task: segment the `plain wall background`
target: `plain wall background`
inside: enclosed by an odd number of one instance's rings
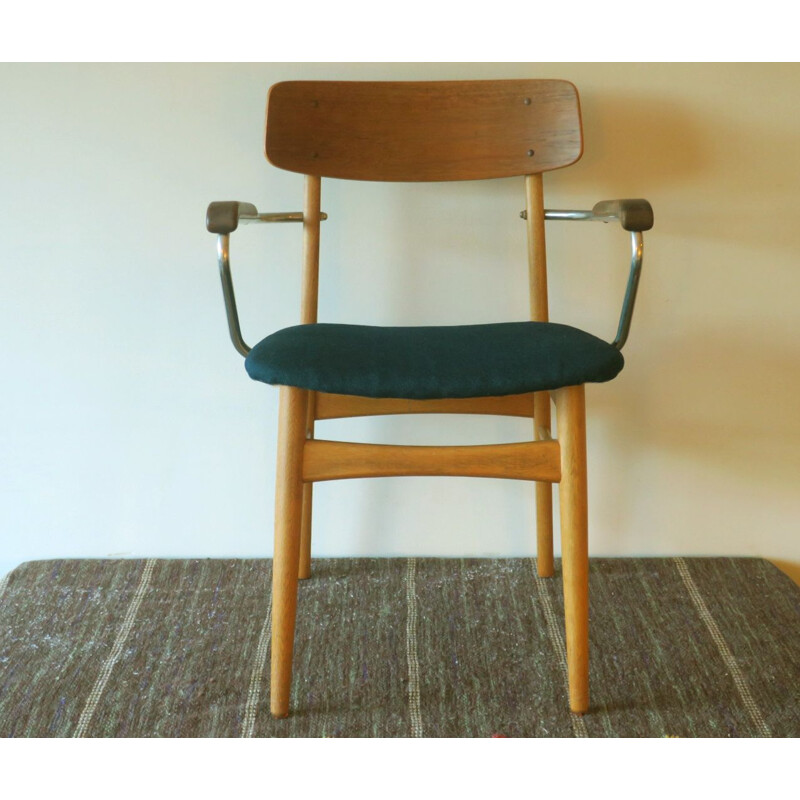
[[[610,384],[588,388],[590,545],[592,555],[749,555],[769,557],[791,572],[800,566],[800,417],[797,397],[800,390],[800,194],[800,68],[794,64],[281,64],[0,64],[0,224],[4,249],[0,303],[0,569],[34,558],[125,556],[271,556],[277,390],[250,381],[227,337],[213,238],[204,228],[205,206],[214,199],[253,201],[261,211],[301,209],[302,177],[269,167],[262,155],[263,115],[268,85],[282,79],[453,79],[555,77],[573,80],[582,96],[586,155],[577,165],[545,176],[548,207],[589,208],[600,199],[645,196],[654,204],[657,225],[645,238],[644,272],[624,372]],[[412,186],[324,181],[320,320],[382,324],[462,323],[526,318],[527,300],[522,180]],[[520,482],[408,478],[321,484],[315,488],[314,555],[520,555],[534,553],[533,490]],[[616,226],[548,223],[551,317],[613,338],[629,265],[629,238]],[[244,335],[248,343],[299,319],[300,227],[245,227],[233,235],[232,260]],[[487,417],[372,418],[319,424],[318,436],[410,443],[478,443],[528,438],[530,423]]]

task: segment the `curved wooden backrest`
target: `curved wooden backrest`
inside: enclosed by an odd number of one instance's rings
[[[502,80],[498,81],[389,82],[292,81],[272,85],[268,96],[265,152],[269,161],[277,167],[314,176],[377,181],[438,181],[486,179],[538,173],[573,164],[582,155],[582,135],[578,92],[572,83],[560,80]]]

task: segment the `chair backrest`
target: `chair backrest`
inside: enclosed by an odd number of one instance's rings
[[[438,181],[469,180],[537,174],[572,164],[582,155],[582,134],[578,92],[571,82],[560,80],[502,80],[494,81],[404,82],[293,81],[273,85],[268,96],[265,152],[269,162],[278,167],[312,176],[377,181]]]
[[[305,175],[302,300],[300,321],[305,324],[317,322],[321,195],[321,178],[407,182],[473,180],[524,175],[531,320],[544,322],[549,320],[542,173],[572,164],[582,156],[582,131],[578,91],[566,80],[522,79],[490,81],[385,82],[337,81],[289,81],[272,85],[267,98],[265,154],[272,165]],[[540,419],[549,424],[549,405],[540,410]]]

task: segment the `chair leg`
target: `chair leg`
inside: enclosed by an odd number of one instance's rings
[[[539,577],[552,577],[554,573],[553,538],[553,528],[552,485],[548,483],[536,482],[537,553],[537,569]]]
[[[299,567],[299,579],[303,580],[311,577],[311,549],[313,494],[313,483],[304,484],[303,491]],[[308,391],[306,406],[306,439],[313,439],[314,433],[316,398],[316,393]]]
[[[565,609],[566,646],[569,683],[570,708],[575,713],[585,713],[589,706],[588,665],[588,523],[585,407],[584,386],[572,386],[554,392],[557,414],[558,436],[561,449],[562,475],[559,491],[561,514],[562,563]]]
[[[311,529],[313,494],[313,483],[305,483],[303,487],[302,506],[302,516],[300,542],[299,565],[299,573],[298,577],[302,580],[310,578],[311,574]]]
[[[539,577],[551,577],[554,573],[552,487],[551,483],[536,482],[536,490],[537,569]],[[534,439],[539,440],[550,436],[550,396],[548,392],[539,392],[534,395]]]
[[[300,538],[302,522],[303,492],[302,470],[306,425],[307,391],[298,388],[281,386],[280,394],[277,473],[276,477],[275,540],[273,567],[272,640],[271,665],[271,711],[274,717],[288,717],[298,585]]]

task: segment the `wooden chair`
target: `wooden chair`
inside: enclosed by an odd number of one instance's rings
[[[272,617],[271,710],[274,717],[288,716],[298,580],[310,575],[312,484],[321,480],[402,475],[445,475],[513,478],[536,481],[538,573],[553,575],[552,482],[560,486],[563,577],[570,708],[579,714],[588,710],[588,573],[586,455],[584,383],[611,380],[624,365],[620,350],[628,334],[642,259],[642,232],[653,226],[652,208],[645,200],[603,201],[589,211],[545,211],[541,173],[573,164],[583,154],[579,97],[573,84],[559,79],[443,82],[282,82],[270,88],[267,105],[266,157],[275,166],[306,175],[303,212],[263,214],[249,203],[223,202],[209,205],[206,228],[218,236],[219,264],[231,338],[253,379],[280,386],[280,397]],[[317,323],[318,270],[321,178],[403,182],[472,180],[524,176],[532,321],[466,326],[388,328]],[[612,344],[572,327],[548,322],[544,220],[617,220],[632,237],[631,270],[617,336]],[[229,236],[242,222],[302,222],[304,236],[301,324],[272,334],[251,349],[241,337],[229,264]],[[314,438],[315,421],[355,416],[422,412],[498,414],[534,418],[532,441],[512,444],[444,447],[394,446],[328,441]],[[557,412],[557,439],[551,435],[551,397]]]

